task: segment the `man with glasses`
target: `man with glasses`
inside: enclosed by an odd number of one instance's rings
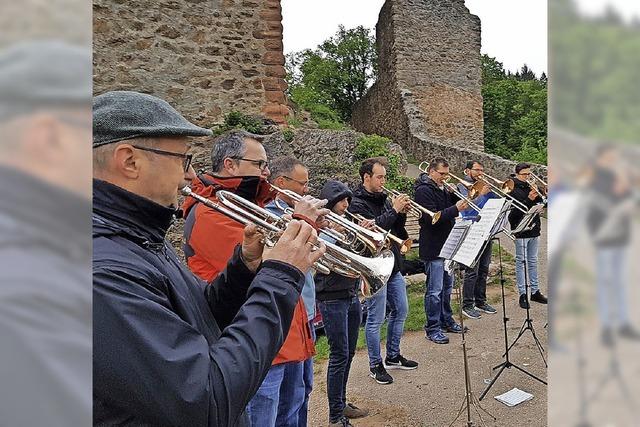
[[[301,298],[286,340],[262,384],[249,404],[247,410],[254,426],[307,426],[308,399],[313,385],[313,361],[315,333],[310,322],[315,316],[315,287],[312,270],[307,270],[305,274],[305,282],[301,294]],[[291,191],[301,196],[308,194],[309,173],[305,165],[294,157],[278,157],[270,165],[270,182],[282,189]],[[288,209],[293,209],[295,203],[293,199],[279,192],[274,200],[268,203],[265,208],[280,217],[284,215]]]
[[[443,332],[462,333],[462,328],[453,318],[450,300],[453,286],[453,276],[446,271],[443,258],[439,257],[440,252],[455,223],[456,218],[460,212],[468,208],[467,202],[463,200],[457,200],[456,196],[444,188],[444,181],[449,177],[449,163],[443,158],[435,158],[428,166],[427,173],[422,173],[418,178],[415,185],[415,201],[424,207],[434,212],[441,212],[440,219],[433,225],[430,217],[424,216],[420,219],[419,250],[420,259],[425,263],[426,285],[424,304],[425,313],[427,321],[425,327],[427,338],[437,344],[449,344],[449,339]]]
[[[211,152],[211,171],[198,173],[191,186],[194,193],[215,200],[215,191],[226,190],[236,194],[251,202],[263,206],[274,197],[267,179],[270,173],[265,149],[259,140],[261,137],[244,131],[236,130],[222,135],[213,140]],[[185,221],[184,234],[184,251],[187,262],[192,271],[205,280],[211,280],[220,273],[233,253],[233,248],[242,238],[243,227],[239,223],[191,198],[187,198],[183,205]]]
[[[540,216],[536,215],[530,228],[515,235],[516,253],[516,280],[519,293],[519,304],[522,309],[530,308],[525,286],[525,277],[528,277],[531,300],[542,304],[547,304],[547,297],[540,293],[537,267],[539,238],[541,230]],[[513,198],[530,208],[539,203],[543,203],[543,199],[539,193],[531,187],[528,181],[531,175],[531,165],[527,163],[520,163],[515,166],[514,189],[509,193]],[[524,215],[519,209],[513,209],[508,217],[512,230],[518,226]],[[525,272],[525,261],[526,263],[526,275]]]
[[[463,287],[463,304],[462,311],[465,316],[472,319],[479,319],[481,316],[480,312],[494,314],[498,311],[486,302],[486,286],[492,252],[492,241],[490,240],[487,244],[474,268],[465,267]],[[473,185],[484,173],[484,165],[478,161],[472,160],[467,163],[464,172],[463,180]],[[495,193],[491,192],[489,186],[485,184],[479,194],[473,201],[476,206],[482,209],[489,199],[498,197]],[[463,219],[472,219],[477,218],[479,212],[470,207],[460,213]],[[457,187],[461,194],[468,196],[468,188],[460,182]]]
[[[321,242],[319,251],[313,251],[317,236],[312,226],[293,220],[271,251],[263,254],[262,236],[253,225],[247,226],[221,274],[208,284],[198,279],[181,263],[166,236],[176,217],[179,190],[195,179],[188,154],[190,138],[210,135],[210,131],[190,123],[166,102],[150,95],[125,91],[115,91],[96,96],[93,105],[93,416],[94,425],[123,425],[247,426],[246,405],[260,385],[288,331],[303,282],[303,275],[325,250]],[[323,210],[303,200],[296,207],[296,212],[314,220]]]

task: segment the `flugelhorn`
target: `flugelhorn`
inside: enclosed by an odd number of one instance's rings
[[[341,236],[333,230],[325,233],[340,241],[351,248],[355,252],[362,254],[368,252],[372,255],[377,255],[384,248],[386,239],[383,234],[360,226],[332,212],[325,216],[327,220],[342,227],[345,231]],[[282,189],[272,184],[271,187],[276,191],[296,201],[302,200],[302,196],[290,190]]]
[[[315,265],[318,270],[326,274],[332,271],[348,277],[362,277],[361,292],[366,298],[374,295],[385,287],[393,269],[394,263],[394,254],[388,249],[382,250],[380,254],[371,258],[360,256],[325,240],[326,252],[323,256]],[[264,242],[267,247],[272,247],[286,227],[289,221],[285,217],[280,217],[257,205],[244,199],[236,194],[223,190],[216,191],[217,202],[192,192],[191,188],[185,186],[181,191],[184,196],[190,197],[244,225],[255,224],[259,231],[263,234]]]
[[[374,224],[376,229],[381,232],[390,240],[398,244],[400,248],[400,252],[403,254],[407,253],[411,248],[413,244],[413,240],[409,238],[410,239],[402,239],[396,236],[389,231],[384,229],[376,224]],[[346,210],[345,213],[353,218],[358,221],[368,220],[360,214],[354,214]]]
[[[437,223],[441,216],[441,212],[433,212],[414,201],[410,199],[410,209],[408,213],[420,219],[424,214],[429,215],[432,219],[432,224]],[[384,192],[394,197],[398,197],[404,195],[397,190],[389,189],[383,186],[382,188]]]

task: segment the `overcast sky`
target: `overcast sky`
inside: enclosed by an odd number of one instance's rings
[[[525,63],[537,74],[547,70],[547,8],[545,0],[466,0],[466,4],[472,13],[480,17],[482,24],[482,52],[497,58],[508,70],[517,71]],[[385,0],[282,0],[285,53],[315,47],[336,32],[338,25],[343,24],[347,29],[361,25],[371,28],[375,27],[380,9]]]

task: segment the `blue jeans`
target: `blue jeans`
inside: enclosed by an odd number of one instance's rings
[[[365,301],[367,308],[367,316],[365,328],[365,335],[369,358],[370,368],[382,362],[380,347],[380,333],[381,327],[385,319],[386,305],[388,302],[390,309],[388,319],[386,353],[387,357],[394,358],[400,354],[400,342],[404,325],[408,311],[408,303],[405,280],[399,271],[389,279],[386,287],[370,298]]]
[[[455,324],[450,303],[453,284],[453,277],[444,269],[444,258],[437,258],[437,259],[425,262],[426,286],[424,301],[424,306],[427,322],[425,326],[425,330],[428,336],[441,332],[443,328]]]
[[[346,404],[346,387],[351,364],[356,348],[361,318],[361,307],[358,297],[356,297],[319,302],[319,307],[323,318],[324,326],[330,349],[327,377],[327,394],[329,405],[329,423],[339,422]]]
[[[603,247],[598,247],[596,255],[597,267],[597,302],[601,323],[604,328],[619,327],[629,323],[629,319],[626,301],[626,288],[625,283],[628,279],[626,272],[626,264],[627,246],[615,246]]]
[[[519,293],[521,295],[525,294],[525,268],[524,263],[526,254],[527,275],[528,277],[530,294],[536,293],[539,289],[539,284],[537,267],[539,238],[538,236],[533,238],[519,238],[515,240],[516,250],[516,280]]]
[[[306,386],[304,381],[305,371],[305,365],[311,364],[312,372],[312,359],[302,362],[290,362],[274,365],[270,369],[258,390],[247,406],[247,412],[250,418],[252,427],[271,427],[278,426],[297,427],[306,425],[306,412],[303,418],[305,424],[300,424],[300,415],[307,400]]]

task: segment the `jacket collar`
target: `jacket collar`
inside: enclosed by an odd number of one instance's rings
[[[139,234],[155,243],[163,241],[169,228],[175,220],[177,211],[175,209],[163,206],[108,182],[94,179],[93,184],[93,209],[94,213],[129,231],[133,234]]]
[[[66,190],[14,169],[0,166],[0,200],[0,221],[10,226],[11,230],[1,231],[7,237],[10,232],[19,238],[30,234],[34,240],[42,243],[71,255],[75,258],[81,258],[90,252],[91,241],[88,237],[89,223],[90,201]]]
[[[373,193],[368,191],[364,188],[363,184],[359,184],[354,193],[358,197],[372,202],[378,204],[383,205],[387,198],[387,194],[383,192],[377,193]]]

